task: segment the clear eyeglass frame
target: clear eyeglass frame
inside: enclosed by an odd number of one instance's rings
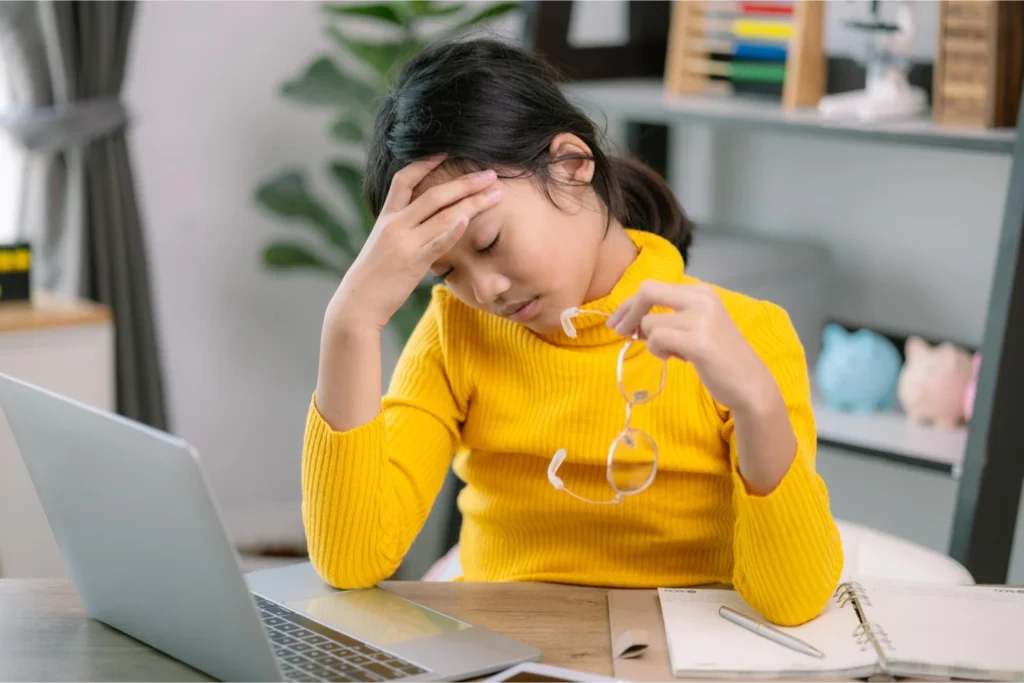
[[[609,446],[606,464],[606,480],[614,495],[611,500],[595,500],[581,495],[567,488],[557,472],[568,456],[566,449],[562,448],[555,453],[549,465],[547,476],[552,486],[584,502],[594,504],[619,504],[628,496],[636,495],[646,490],[654,481],[658,467],[658,448],[653,438],[644,431],[631,427],[632,408],[652,401],[664,391],[667,375],[667,360],[662,360],[661,374],[659,385],[654,391],[637,391],[630,394],[625,385],[623,369],[630,348],[640,341],[638,333],[634,333],[624,344],[618,355],[616,367],[616,376],[619,390],[626,403],[624,428]],[[637,486],[628,488],[620,487],[616,482],[615,474],[616,454],[621,444],[632,449],[641,438],[651,444],[653,456],[650,474]],[[583,313],[589,313],[607,316],[605,312],[581,309],[573,307],[562,312],[561,319],[563,329],[569,337],[576,337],[576,331],[570,318]]]

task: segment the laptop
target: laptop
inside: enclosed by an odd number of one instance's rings
[[[540,652],[535,648],[420,605],[378,587],[345,591],[335,590],[322,581],[309,563],[243,574],[195,450],[184,440],[0,373],[0,402],[67,566],[71,580],[88,615],[217,679],[249,681],[455,680],[486,675],[523,662],[540,660]]]

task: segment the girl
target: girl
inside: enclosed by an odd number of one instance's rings
[[[367,587],[392,575],[418,533],[452,463],[466,486],[458,499],[463,520],[460,549],[465,580],[562,582],[623,587],[653,587],[729,582],[768,620],[789,626],[815,617],[831,597],[842,569],[842,548],[824,484],[814,471],[816,438],[804,351],[786,313],[778,307],[700,282],[683,272],[692,230],[668,187],[651,170],[601,152],[593,123],[565,99],[552,72],[534,56],[501,42],[480,40],[432,46],[405,66],[379,112],[369,152],[366,192],[378,223],[327,307],[317,385],[309,410],[303,457],[303,512],[312,564],[327,583],[342,588]],[[381,333],[387,322],[429,272],[443,281],[401,355],[386,395],[381,399]]]

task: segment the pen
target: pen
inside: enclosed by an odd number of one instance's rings
[[[721,606],[718,613],[726,619],[750,631],[796,651],[820,658],[824,657],[824,653],[816,648],[801,640],[769,625],[746,616],[726,606]]]

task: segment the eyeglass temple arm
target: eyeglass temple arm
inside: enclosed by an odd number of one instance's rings
[[[584,313],[597,314],[607,316],[609,315],[601,311],[584,309],[574,306],[563,310],[560,315],[560,321],[564,332],[571,338],[576,338],[577,332],[572,322],[572,318]]]
[[[555,453],[548,467],[548,478],[553,487],[559,490],[564,490],[564,482],[557,475],[558,470],[567,457],[567,453],[566,449],[562,448]]]
[[[622,498],[620,494],[616,493],[613,499],[606,501],[600,501],[594,500],[578,495],[564,486],[564,482],[557,475],[558,469],[565,460],[567,456],[567,450],[563,448],[555,452],[548,468],[548,477],[549,481],[554,488],[568,494],[581,501],[593,504],[616,504],[620,502]]]

